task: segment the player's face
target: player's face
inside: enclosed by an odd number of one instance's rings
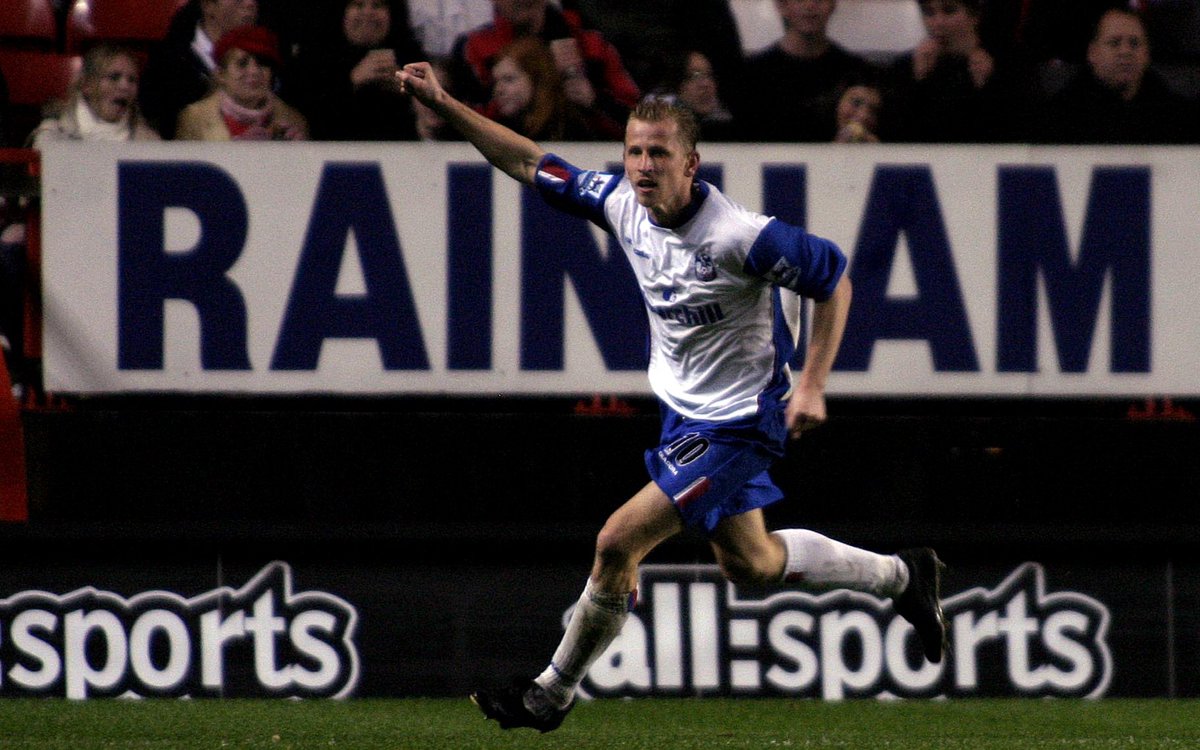
[[[670,225],[672,221],[690,202],[693,179],[699,164],[699,154],[693,149],[686,148],[679,136],[677,123],[673,120],[654,122],[630,119],[626,129],[624,159],[625,172],[633,186],[638,203],[648,208],[654,220],[659,224]]]

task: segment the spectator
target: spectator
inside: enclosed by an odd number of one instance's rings
[[[310,124],[314,140],[375,141],[416,139],[413,111],[407,97],[401,96],[395,74],[404,63],[425,59],[409,28],[404,2],[397,0],[343,0],[335,6],[335,14],[322,26],[333,31],[322,39],[303,46],[285,78],[283,97],[303,112]]]
[[[40,148],[53,141],[104,141],[159,140],[159,136],[139,114],[137,104],[139,72],[137,55],[131,50],[115,44],[101,43],[89,49],[83,58],[80,74],[65,101],[53,103],[46,111],[54,113],[42,121],[27,138],[26,147]],[[24,294],[26,279],[27,230],[23,220],[18,220],[5,226],[0,215],[0,308],[0,341],[17,389],[24,383],[31,382],[30,363],[23,359]],[[0,197],[0,209],[7,208],[4,197]]]
[[[640,89],[625,69],[615,48],[596,31],[582,28],[575,15],[567,15],[544,0],[493,0],[495,15],[492,23],[471,31],[457,41],[451,63],[453,79],[460,96],[470,104],[481,106],[487,102],[492,84],[492,67],[501,51],[514,39],[526,36],[537,37],[549,46],[564,82],[564,89],[568,99],[584,109],[598,109],[621,124],[640,97]]]
[[[493,97],[484,110],[485,115],[532,139],[543,140],[621,140],[624,127],[599,110],[586,110],[568,99],[553,56],[544,43],[533,37],[524,37],[515,40],[502,51],[492,68]]]
[[[146,122],[138,110],[137,102],[139,82],[138,60],[135,51],[110,43],[103,43],[91,48],[84,56],[79,79],[57,114],[44,120],[31,134],[29,139],[31,147],[40,148],[48,141],[71,140],[123,141],[136,140],[159,140],[158,134]]]
[[[784,28],[784,36],[771,46],[747,59],[745,78],[747,91],[742,112],[737,113],[738,119],[747,124],[748,134],[758,141],[828,141],[840,81],[866,69],[869,63],[830,40],[827,31],[829,20],[836,7],[836,0],[774,0]]]
[[[741,134],[733,116],[723,100],[718,78],[711,63],[704,53],[696,50],[688,50],[671,66],[673,70],[669,84],[663,92],[654,95],[673,100],[692,111],[700,126],[703,140],[713,142],[741,140]]]
[[[1027,57],[1033,63],[1054,62],[1071,65],[1084,63],[1095,27],[1102,15],[1112,8],[1135,9],[1140,14],[1155,53],[1156,62],[1189,64],[1200,60],[1200,4],[1193,0],[1023,0],[1019,3],[1008,0],[984,0],[982,32],[989,48]]]
[[[901,111],[895,119],[905,126],[896,133],[896,140],[923,142],[974,143],[1011,141],[1020,131],[1019,115],[1027,106],[1017,94],[1017,88],[1009,73],[983,45],[979,31],[981,0],[919,0],[922,17],[928,36],[914,51],[898,59],[893,67],[896,104]]]
[[[459,37],[476,28],[491,23],[495,11],[491,0],[409,0],[410,27],[419,43],[428,55],[435,59],[449,58]]]
[[[262,26],[246,26],[225,32],[215,46],[214,55],[218,66],[215,73],[217,88],[213,94],[187,107],[180,115],[176,138],[180,140],[226,141],[231,140],[306,140],[308,136],[307,122],[301,113],[285,103],[273,93],[274,73],[282,64],[276,34]]]
[[[1148,144],[1185,143],[1196,138],[1197,121],[1194,103],[1173,92],[1158,73],[1151,68],[1151,54],[1146,28],[1141,17],[1134,11],[1119,8],[1107,10],[1100,18],[1086,52],[1086,66],[1046,105],[1038,140],[1057,143],[1115,144]]]
[[[563,0],[563,10],[568,13],[576,13],[585,27],[596,29],[617,49],[626,68],[642,91],[670,88],[677,82],[664,77],[664,70],[679,51],[694,50],[703,54],[711,65],[719,81],[739,80],[744,62],[738,29],[728,0]],[[737,92],[726,91],[722,93],[728,105],[730,95]]]
[[[258,0],[191,0],[177,12],[163,41],[152,50],[144,72],[141,90],[141,105],[145,116],[163,138],[174,137],[179,114],[186,106],[207,96],[211,91],[217,63],[213,51],[221,36],[232,29],[256,23],[258,19]]]
[[[832,141],[840,143],[877,143],[881,141],[881,121],[885,98],[884,86],[877,78],[869,76],[848,79],[842,87],[835,110],[834,131]]]

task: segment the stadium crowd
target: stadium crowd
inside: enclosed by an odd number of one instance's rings
[[[131,50],[141,69],[127,117],[148,123],[163,139],[203,139],[432,140],[450,136],[397,91],[394,75],[399,66],[419,58],[435,60],[455,95],[488,115],[542,140],[620,140],[625,115],[644,96],[676,98],[700,114],[706,140],[769,142],[1078,143],[1194,143],[1200,140],[1200,3],[1195,0],[888,0],[917,9],[924,38],[911,49],[897,52],[850,48],[828,34],[839,0],[752,0],[770,12],[780,34],[765,47],[750,47],[764,32],[746,28],[748,13],[735,17],[734,6],[751,0],[333,0],[298,4],[275,0],[180,0],[160,40],[137,39]],[[59,53],[83,55],[97,43],[125,42],[119,31],[74,41],[59,33]],[[31,145],[32,127],[0,114],[0,133],[8,146]],[[69,94],[47,102],[46,120],[61,118],[68,103],[90,123],[77,83]],[[180,125],[182,111],[202,101],[212,123],[202,131]],[[79,3],[62,0],[15,0],[14,5],[49,3],[67,30]],[[262,91],[235,97],[249,82]]]

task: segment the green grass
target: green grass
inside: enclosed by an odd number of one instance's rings
[[[304,702],[252,700],[138,701],[0,700],[0,745],[4,750],[118,748],[189,750],[195,748],[344,748],[356,750],[460,750],[518,748],[589,750],[686,750],[692,748],[809,748],[1022,750],[1032,748],[1175,748],[1200,749],[1200,702],[1155,700],[1062,701],[977,699],[939,702],[740,700],[603,700],[579,705],[560,730],[543,736],[529,730],[503,732],[482,718],[467,700],[365,700]]]

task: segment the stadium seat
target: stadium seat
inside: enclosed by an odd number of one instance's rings
[[[81,57],[77,55],[29,50],[0,49],[0,67],[8,83],[10,104],[41,106],[55,99],[65,97],[72,81],[81,67]]]
[[[6,127],[7,135],[11,145],[20,146],[26,137],[41,120],[45,105],[68,94],[72,82],[82,66],[82,58],[77,55],[0,47],[0,67],[8,84],[9,94],[9,123]]]
[[[76,53],[81,52],[90,44],[105,41],[119,42],[144,50],[165,37],[172,17],[185,0],[75,0],[67,16],[66,23],[65,44],[68,52]]]
[[[19,48],[53,50],[57,42],[58,25],[52,0],[1,0],[0,5],[0,46],[7,48]]]

